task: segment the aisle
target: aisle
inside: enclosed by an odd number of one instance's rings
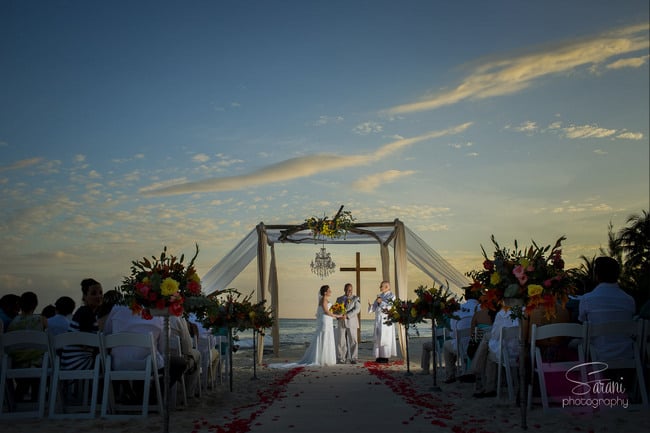
[[[396,394],[363,365],[347,365],[317,369],[307,368],[296,375],[287,386],[286,392],[252,422],[251,433],[262,433],[293,432],[297,433],[368,432],[378,433],[387,432],[430,432],[432,428],[431,420],[420,416],[416,418],[417,409],[407,404],[402,397]]]

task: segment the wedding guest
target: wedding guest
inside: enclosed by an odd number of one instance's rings
[[[336,302],[344,305],[346,310],[345,316],[337,320],[338,326],[337,362],[343,364],[349,359],[351,364],[356,364],[358,360],[358,346],[357,331],[359,327],[360,297],[353,295],[353,287],[351,283],[346,283],[344,287],[344,295],[337,298]]]
[[[64,332],[68,332],[73,312],[75,308],[75,303],[73,299],[67,296],[62,296],[56,300],[55,305],[56,314],[52,317],[48,319],[48,323],[47,330],[50,335],[53,336],[60,334]]]
[[[458,345],[461,344],[466,347],[469,340],[469,335],[462,342],[457,341],[456,332],[461,330],[470,329],[472,318],[479,306],[478,298],[478,292],[471,291],[471,287],[467,287],[464,294],[466,301],[461,305],[459,310],[456,314],[457,318],[451,318],[450,325],[452,332],[452,338],[444,342],[443,349],[443,356],[445,360],[445,368],[446,378],[443,383],[449,384],[456,381],[456,364],[458,360]]]
[[[105,323],[103,332],[107,335],[124,332],[152,334],[156,351],[156,360],[160,375],[164,373],[165,358],[164,356],[165,350],[164,325],[162,317],[154,317],[149,320],[142,318],[140,314],[134,314],[126,305],[115,305],[111,310]],[[129,347],[114,347],[111,352],[114,369],[143,369],[148,352],[141,348]],[[177,382],[186,369],[185,357],[173,355],[170,358],[169,373],[171,386]],[[138,401],[143,397],[143,382],[139,382],[131,389],[127,390],[123,394]]]
[[[124,300],[123,294],[119,291],[114,289],[110,290],[103,294],[102,303],[98,308],[96,314],[97,318],[97,322],[99,331],[103,331],[105,323],[110,313],[115,305],[123,304]]]
[[[519,326],[519,320],[510,318],[510,311],[504,308],[498,311],[491,329],[489,337],[483,351],[480,346],[475,355],[472,372],[477,378],[475,387],[476,391],[473,396],[477,398],[494,397],[496,395],[498,364],[491,359],[499,359],[501,353],[500,346],[500,334],[502,328]],[[506,345],[509,353],[518,353],[519,342],[517,338],[506,342]]]
[[[19,314],[20,310],[20,296],[13,294],[7,294],[0,298],[0,319],[2,320],[5,331],[14,317],[15,317]]]
[[[578,321],[583,322],[588,321],[594,323],[601,323],[614,320],[631,320],[634,316],[636,307],[634,299],[620,288],[618,281],[620,273],[620,266],[614,258],[608,257],[598,257],[594,263],[594,272],[597,285],[594,290],[582,296],[579,303],[579,314]],[[624,358],[633,358],[633,346],[631,341],[627,341],[616,336],[602,336],[591,339],[590,344],[603,359]]]
[[[23,293],[20,297],[20,312],[17,316],[13,318],[8,327],[7,332],[22,330],[44,331],[47,327],[47,319],[39,314],[34,313],[38,304],[38,296],[33,292],[29,291]],[[13,368],[24,368],[41,367],[43,358],[43,350],[35,349],[23,349],[10,352]],[[39,379],[31,379],[16,379],[16,385],[15,394],[19,400],[26,396],[31,401],[36,401],[38,394]]]
[[[172,338],[178,335],[181,347],[180,346],[181,355],[184,356],[186,363],[186,368],[184,372],[185,377],[186,393],[192,397],[198,394],[200,383],[199,379],[201,362],[201,354],[198,349],[194,348],[192,338],[190,334],[188,324],[185,318],[174,316],[170,316],[170,334]]]
[[[481,345],[484,344],[483,350],[487,353],[487,346],[490,336],[490,331],[497,313],[498,309],[484,308],[479,307],[472,318],[470,334],[472,335],[474,340],[478,342],[478,345],[473,355],[470,360],[470,367],[468,373],[459,377],[459,381],[467,383],[472,383],[476,381],[476,377],[473,368],[472,368],[478,357],[477,353],[481,349]]]
[[[98,309],[102,302],[103,296],[103,289],[100,283],[90,277],[81,281],[82,301],[82,305],[75,312],[70,323],[69,331],[74,332],[85,332],[96,333],[99,331],[96,314]],[[70,346],[63,349],[61,356],[61,368],[66,370],[81,369],[93,369],[96,354],[95,349],[82,346]]]
[[[375,312],[375,319],[373,340],[373,352],[377,363],[388,363],[390,357],[397,355],[395,335],[395,327],[383,323],[387,320],[387,315],[383,309],[388,309],[395,298],[394,294],[390,291],[390,283],[387,281],[382,281],[380,285],[380,292],[373,303],[368,302],[368,312]]]
[[[437,344],[436,349],[438,353],[442,353],[442,347],[449,338],[450,329],[449,327],[450,321],[448,317],[444,317],[436,326],[436,340]],[[421,368],[422,370],[420,374],[425,375],[430,374],[430,367],[433,351],[433,346],[432,341],[427,341],[422,344],[421,361]],[[445,330],[443,335],[439,335],[439,331]],[[435,358],[432,363],[435,365]]]
[[[44,307],[40,314],[47,319],[51,318],[52,317],[56,314],[56,310],[55,306],[50,304]]]
[[[206,372],[210,371],[210,376],[213,378],[217,376],[220,359],[220,351],[216,349],[215,345],[210,342],[214,340],[213,338],[211,330],[205,327],[197,318],[195,313],[190,313],[187,320],[196,327],[196,331],[198,335],[197,342],[197,347],[201,353],[201,358],[202,366]],[[202,387],[207,387],[208,381],[208,374],[204,374]]]

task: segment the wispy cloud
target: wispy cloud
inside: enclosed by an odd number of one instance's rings
[[[547,49],[519,56],[484,63],[480,65],[455,88],[449,91],[440,93],[432,97],[426,97],[420,101],[396,106],[388,109],[386,113],[391,115],[437,109],[443,106],[454,104],[467,99],[481,99],[512,94],[530,87],[536,80],[555,74],[566,73],[578,67],[601,64],[612,58],[647,49],[650,45],[647,35],[649,25],[645,23],[639,25],[631,26],[583,40],[567,42],[554,48]]]
[[[38,157],[36,158],[32,158],[20,160],[8,165],[0,166],[0,172],[8,171],[13,170],[20,169],[35,165],[43,161],[43,158]]]
[[[343,121],[345,119],[341,116],[331,116],[323,115],[318,117],[320,118],[312,124],[315,126],[322,126],[333,123],[339,123]]]
[[[617,60],[605,66],[608,69],[635,68],[643,66],[648,60],[650,56],[646,55],[644,56],[622,59]]]
[[[563,130],[567,138],[574,139],[597,138],[604,138],[609,137],[617,133],[615,129],[607,129],[599,127],[596,125],[583,125],[575,126],[576,125],[563,128]]]
[[[412,170],[405,171],[393,170],[390,170],[367,176],[359,179],[352,183],[352,187],[363,192],[371,192],[375,190],[383,184],[393,182],[401,178],[412,175],[416,172]]]
[[[156,184],[140,189],[140,193],[149,196],[173,195],[202,192],[213,192],[237,190],[265,184],[281,182],[314,175],[320,173],[352,167],[366,165],[384,158],[402,149],[423,141],[459,133],[470,127],[473,123],[469,122],[439,131],[435,131],[415,137],[399,139],[383,146],[371,153],[354,155],[320,154],[302,156],[282,161],[262,168],[249,174],[209,179],[195,182],[171,181],[175,184]]]
[[[374,122],[364,122],[364,123],[357,125],[353,130],[354,133],[360,135],[368,135],[372,133],[378,133],[383,131],[383,127],[380,123]]]
[[[633,140],[641,140],[643,139],[643,135],[642,133],[624,132],[622,133],[621,133],[616,136],[617,138]]]

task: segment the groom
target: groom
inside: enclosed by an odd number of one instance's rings
[[[336,302],[345,305],[346,313],[344,317],[338,320],[338,329],[337,362],[341,364],[345,363],[348,358],[352,364],[356,364],[358,360],[358,350],[357,331],[359,327],[360,298],[353,295],[353,288],[351,282],[344,285],[344,291],[345,295],[337,298]]]

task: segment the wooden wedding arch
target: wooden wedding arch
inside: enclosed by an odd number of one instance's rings
[[[400,293],[406,294],[408,285],[407,270],[407,263],[411,263],[432,279],[436,285],[449,285],[450,289],[457,293],[470,283],[467,277],[457,270],[398,219],[391,222],[369,222],[352,224],[345,237],[317,239],[319,244],[377,244],[380,250],[382,279],[390,281],[395,295],[400,298]],[[278,300],[279,281],[276,262],[275,243],[290,243],[294,244],[315,243],[314,238],[306,223],[299,225],[266,225],[261,222],[245,237],[220,261],[211,268],[202,279],[202,285],[207,295],[226,288],[256,257],[257,261],[257,287],[256,292],[258,301],[267,300],[275,317],[279,317],[280,306]],[[276,320],[271,330],[274,354],[279,356],[279,326]],[[404,331],[400,326],[398,334],[401,354],[405,354],[405,344]],[[263,341],[259,340],[257,361],[261,364],[263,356]],[[393,247],[394,273],[391,279],[389,247]]]

